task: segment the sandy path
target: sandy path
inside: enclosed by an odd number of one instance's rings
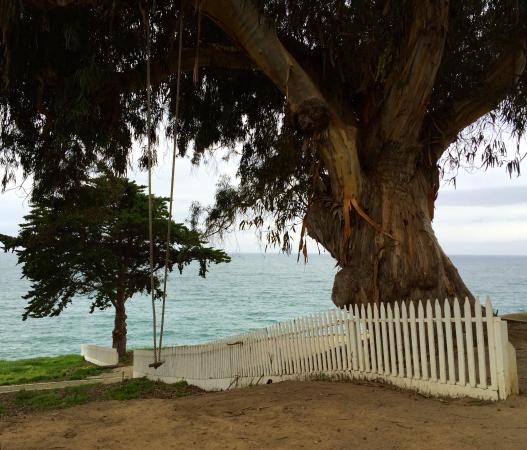
[[[288,382],[227,392],[206,394],[174,400],[141,400],[125,402],[99,402],[45,414],[37,414],[0,423],[0,449],[157,449],[180,448],[321,448],[335,449],[356,448],[419,448],[490,449],[494,448],[523,449],[527,446],[527,396],[516,397],[500,403],[483,405],[472,400],[459,400],[444,402],[379,386],[367,386],[348,383]]]
[[[34,383],[14,385],[8,385],[0,386],[0,393],[16,392],[22,390],[32,391],[37,390],[59,389],[74,386],[86,385],[95,383],[108,384],[114,384],[126,379],[131,379],[133,375],[133,370],[132,366],[125,366],[112,369],[111,371],[105,372],[95,376],[91,376],[80,380],[70,380]]]

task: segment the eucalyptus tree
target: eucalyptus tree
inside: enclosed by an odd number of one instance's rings
[[[127,342],[126,304],[135,294],[151,292],[148,228],[148,197],[143,187],[125,178],[101,176],[87,180],[77,187],[66,192],[33,198],[30,210],[17,237],[0,236],[4,249],[14,251],[22,268],[22,275],[32,283],[24,299],[28,301],[22,319],[59,316],[71,302],[91,301],[90,312],[114,307],[115,315],[112,341],[120,356],[125,355]],[[197,262],[199,275],[205,277],[210,265],[231,261],[224,251],[206,246],[201,232],[172,221],[170,253],[167,268],[170,273],[175,268],[180,271],[193,262]],[[153,222],[153,237],[154,298],[163,298],[158,272],[166,266],[166,236],[169,214],[166,206],[167,198],[152,196]]]
[[[35,193],[73,182],[88,166],[102,162],[117,171],[124,171],[133,139],[158,130],[163,122],[170,137],[174,134],[175,85],[178,66],[178,39],[182,39],[182,83],[179,154],[190,152],[197,164],[219,147],[229,147],[239,160],[238,184],[219,183],[215,204],[206,209],[210,232],[222,232],[239,224],[264,228],[270,242],[290,251],[292,229],[302,230],[301,251],[305,251],[305,232],[334,256],[340,269],[334,281],[333,301],[339,305],[371,301],[453,296],[472,296],[438,242],[431,225],[443,164],[454,168],[466,162],[483,166],[505,165],[512,174],[520,168],[519,147],[507,148],[502,129],[507,129],[518,143],[524,135],[527,112],[526,38],[527,8],[526,0],[181,0],[135,1],[59,0],[13,0],[2,3],[1,157],[6,184],[18,166],[35,177]],[[151,75],[155,129],[145,129],[146,28],[151,29]],[[176,33],[183,17],[183,34]]]

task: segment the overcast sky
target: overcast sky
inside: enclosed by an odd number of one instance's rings
[[[526,175],[511,180],[503,168],[499,168],[471,173],[461,171],[458,177],[456,190],[452,185],[443,185],[440,190],[435,213],[434,228],[440,242],[447,254],[494,254],[527,255],[527,168],[525,160],[521,168]],[[234,178],[236,170],[235,162],[226,163],[219,158],[215,161],[199,167],[192,166],[188,159],[178,159],[176,171],[175,202],[175,220],[183,221],[187,218],[190,203],[195,200],[207,205],[212,202],[216,183],[220,175],[227,174]],[[23,190],[11,190],[0,195],[0,234],[15,234],[24,214],[28,211],[26,195]],[[254,231],[233,232],[223,243],[216,243],[230,252],[256,252],[263,251]],[[153,181],[154,193],[158,195],[168,195],[170,179],[169,154],[166,143],[160,151],[159,159],[161,163],[155,170]],[[132,170],[128,175],[142,184],[146,184],[146,174]]]

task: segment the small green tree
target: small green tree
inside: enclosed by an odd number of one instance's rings
[[[115,308],[115,324],[113,332],[113,346],[121,356],[126,352],[126,302],[136,293],[150,293],[150,278],[148,224],[148,198],[143,187],[128,179],[111,176],[102,176],[86,181],[80,186],[64,194],[33,198],[30,214],[26,216],[18,237],[0,236],[6,250],[16,251],[23,276],[31,281],[30,291],[23,297],[28,303],[22,318],[54,316],[59,315],[75,296],[86,296],[92,301],[90,313],[97,309]],[[172,222],[170,260],[167,270],[172,271],[175,265],[181,273],[185,266],[196,260],[199,264],[199,275],[205,277],[210,263],[230,262],[230,258],[224,251],[205,246],[202,234],[197,230]],[[156,272],[165,267],[168,214],[165,198],[153,196],[154,268]],[[155,298],[163,297],[158,275],[154,279]]]

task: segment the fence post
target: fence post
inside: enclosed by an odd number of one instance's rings
[[[506,399],[510,394],[519,394],[516,355],[514,347],[509,342],[508,337],[507,322],[497,317],[494,320],[494,331],[496,355],[496,364],[499,399]]]

